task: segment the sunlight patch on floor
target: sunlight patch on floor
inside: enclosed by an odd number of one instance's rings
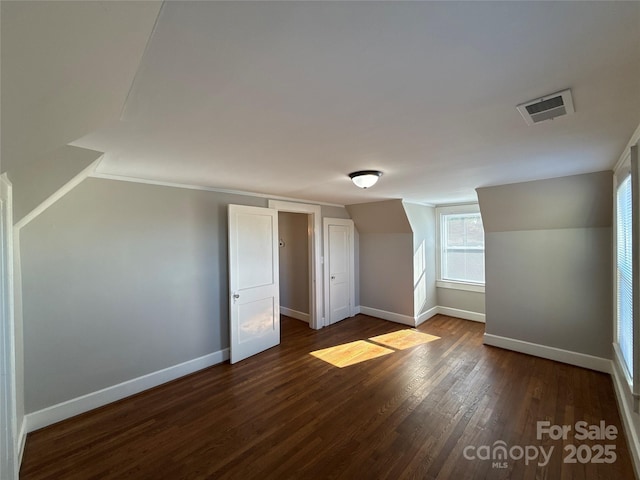
[[[362,340],[356,341],[312,352],[311,355],[335,366],[341,368],[359,363],[368,360],[393,353],[393,350]]]
[[[424,333],[414,330],[406,329],[370,338],[369,340],[379,344],[387,346],[397,350],[402,350],[419,345],[428,343],[432,341],[440,339],[440,337]]]
[[[440,337],[424,333],[409,329],[405,329],[373,337],[367,340],[360,340],[315,351],[310,353],[313,356],[340,368],[352,365],[368,360],[390,354],[395,352],[431,342],[440,339]]]

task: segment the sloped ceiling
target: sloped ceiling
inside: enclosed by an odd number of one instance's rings
[[[107,152],[99,168],[102,173],[257,192],[344,204],[399,198],[412,202],[444,203],[473,200],[478,187],[611,169],[640,120],[640,2],[185,2],[165,2],[121,116],[113,116],[121,104],[101,106],[109,122],[101,128],[88,121],[86,134],[72,145]],[[568,87],[572,89],[576,114],[528,128],[515,108],[518,103]],[[93,84],[120,71],[109,61],[104,69],[97,58],[75,55],[70,59],[87,68],[64,93],[75,92],[65,104],[73,115],[91,95]],[[27,39],[26,55],[42,76],[59,61],[69,62],[69,41],[43,59]],[[107,61],[118,51],[127,65],[135,65],[137,38],[120,38],[123,26],[106,35],[114,46]],[[353,170],[374,168],[385,172],[377,186],[365,191],[354,188],[346,175]],[[42,25],[49,34],[40,43],[66,37],[65,24],[49,24],[43,17],[59,18],[70,13],[56,12],[57,1],[44,6]],[[29,106],[28,112],[40,113],[39,107],[67,98],[54,93]],[[64,6],[77,18],[93,19],[80,2]],[[126,88],[124,80],[97,90],[104,96]],[[84,33],[74,37],[73,45],[92,41],[91,20]],[[126,9],[129,2],[107,2],[106,10]],[[23,25],[26,38],[35,31]],[[12,68],[19,68],[21,59],[15,57]]]
[[[405,210],[402,200],[394,200],[390,200],[349,205],[346,207],[357,228],[358,232],[366,234],[371,233],[414,233]]]
[[[481,188],[477,192],[485,233],[512,231],[545,230],[567,228],[595,228],[610,227],[612,223],[613,199],[613,172],[602,171],[589,174]]]
[[[162,3],[147,1],[140,2],[2,1],[0,5],[1,19],[1,112],[2,116],[1,143],[1,172],[12,171],[51,156],[61,147],[101,127],[118,120]]]

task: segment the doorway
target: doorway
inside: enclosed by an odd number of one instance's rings
[[[288,212],[278,212],[279,260],[280,313],[304,322],[309,323],[311,299],[310,258],[311,242],[308,234],[309,214]]]
[[[321,237],[322,227],[321,206],[306,204],[273,200],[269,200],[269,208],[277,210],[279,214],[282,213],[293,213],[304,214],[307,220],[308,276],[308,287],[309,297],[308,308],[308,319],[309,327],[315,329],[321,329],[324,325],[323,310],[323,295],[322,290],[323,286],[321,256]]]

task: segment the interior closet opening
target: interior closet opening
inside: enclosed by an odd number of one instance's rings
[[[312,219],[310,214],[279,211],[278,217],[279,249],[280,313],[309,324],[311,315],[312,297],[311,284],[312,286],[311,270],[312,248],[310,232],[310,223]]]

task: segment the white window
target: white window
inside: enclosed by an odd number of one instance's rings
[[[439,235],[438,253],[439,268],[437,287],[454,288],[476,291],[484,291],[485,276],[484,267],[484,231],[478,205],[465,205],[461,206],[438,207],[437,211]]]
[[[633,378],[633,301],[632,236],[632,201],[631,176],[629,175],[619,184],[616,194],[616,267],[617,338],[616,338],[624,365],[630,378]]]

